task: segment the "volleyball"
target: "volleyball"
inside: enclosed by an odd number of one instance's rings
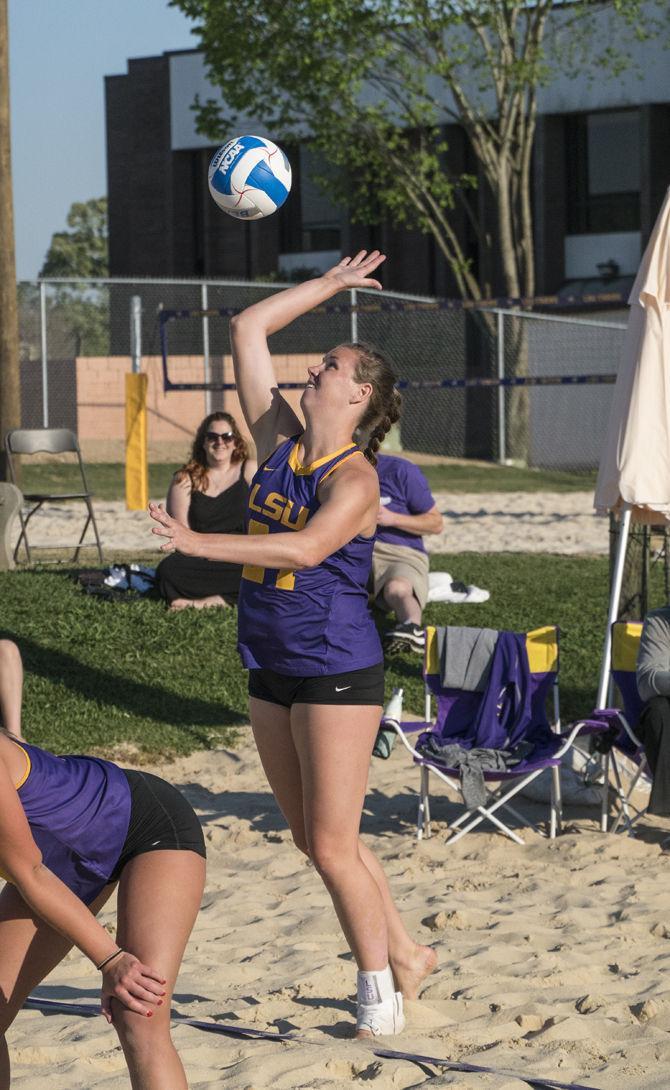
[[[217,150],[210,163],[208,174],[208,184],[211,195],[218,207],[235,218],[249,220],[263,218],[275,212],[286,200],[291,188],[292,173],[289,161],[283,151],[269,139],[252,135],[244,135],[230,140]]]

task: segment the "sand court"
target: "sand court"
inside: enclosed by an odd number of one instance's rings
[[[408,1028],[401,1037],[361,1043],[353,1040],[355,970],[324,886],[310,864],[295,850],[264,776],[250,736],[243,728],[238,748],[204,752],[152,769],[180,787],[194,805],[203,824],[209,855],[206,891],[176,989],[174,1006],[186,1016],[300,1035],[293,1041],[241,1040],[177,1025],[175,1035],[193,1090],[290,1090],[371,1085],[381,1090],[426,1086],[468,1090],[523,1090],[525,1077],[551,1078],[606,1090],[667,1090],[670,1059],[670,857],[659,848],[670,822],[643,819],[637,839],[598,832],[598,811],[566,807],[566,833],[553,843],[524,828],[524,848],[484,828],[449,849],[446,820],[454,810],[441,788],[432,796],[433,838],[417,844],[414,833],[419,775],[399,745],[388,761],[372,760],[362,833],[380,860],[412,934],[437,948],[440,968],[427,982],[420,1002],[407,1004]],[[437,494],[438,507],[445,513],[445,530],[426,542],[434,552],[469,550],[606,554],[608,547],[608,520],[594,516],[590,493]],[[127,1090],[127,1073],[114,1033],[103,1020],[24,1011],[10,1030],[15,1086],[21,1090]],[[118,549],[147,550],[146,564],[159,559],[145,512],[126,512],[121,503],[96,504],[103,542]],[[44,997],[92,1003],[98,1000],[98,976],[76,950],[39,988]],[[374,1056],[378,1046],[494,1068],[495,1074],[455,1072],[433,1065]],[[44,517],[54,538],[75,514],[56,507]],[[101,917],[112,927],[113,905]]]
[[[204,825],[209,857],[206,891],[176,989],[175,1006],[188,1016],[301,1034],[292,1042],[243,1041],[177,1025],[174,1034],[194,1090],[337,1088],[369,1084],[381,1090],[424,1086],[476,1090],[519,1090],[528,1084],[506,1075],[465,1074],[373,1055],[380,1046],[611,1090],[665,1090],[670,1059],[670,860],[657,846],[669,827],[658,819],[645,823],[637,840],[597,832],[597,811],[567,812],[568,832],[553,843],[525,830],[525,848],[490,832],[479,832],[448,849],[444,819],[449,812],[447,797],[437,791],[433,804],[435,836],[417,845],[414,836],[418,772],[397,748],[388,761],[373,761],[363,824],[364,836],[381,860],[411,932],[439,949],[440,967],[427,983],[421,1002],[408,1004],[408,1028],[402,1036],[373,1043],[352,1041],[355,971],[322,882],[294,847],[265,781],[249,734],[237,749],[195,754],[155,770],[179,785],[195,806]],[[129,1085],[115,1036],[102,1020],[23,1011],[11,1031],[16,1087],[26,1090],[121,1090]],[[46,980],[40,993],[53,998],[95,1002],[98,978],[77,951]]]
[[[593,492],[520,492],[448,493],[434,492],[437,507],[444,515],[444,529],[440,535],[426,535],[425,540],[429,552],[493,552],[502,551],[543,553],[607,555],[609,547],[608,520],[593,513]],[[146,550],[158,554],[149,516],[144,511],[127,511],[122,501],[95,501],[95,512],[103,548],[136,552]],[[46,505],[31,523],[30,541],[57,546],[59,541],[76,541],[83,525],[81,504]]]

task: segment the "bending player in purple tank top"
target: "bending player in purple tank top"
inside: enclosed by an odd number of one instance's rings
[[[358,836],[369,765],[383,701],[383,655],[368,606],[366,589],[380,501],[374,454],[400,410],[395,378],[386,360],[368,345],[340,344],[310,368],[301,401],[304,425],[278,390],[267,337],[347,288],[382,288],[372,274],[385,258],[378,252],[361,252],[353,260],[346,258],[324,275],[255,303],[230,322],[237,390],[258,453],[259,468],[250,489],[248,536],[198,535],[179,525],[155,504],[149,510],[159,524],[153,531],[169,539],[162,549],[244,564],[239,603],[239,650],[249,671],[250,713],[254,735],[266,774],[298,848],[311,858],[331,895],[341,926],[358,965],[357,1036],[399,1032],[403,1028],[402,997],[416,998],[421,982],[435,967],[435,952],[412,941],[395,907],[380,865]],[[354,434],[368,436],[364,452],[353,441]]]
[[[66,955],[74,944],[102,974],[102,1013],[114,1026],[124,1051],[133,1087],[137,1090],[187,1090],[186,1075],[170,1036],[171,999],[184,948],[197,914],[204,885],[204,841],[195,813],[175,788],[150,774],[127,771],[108,761],[81,756],[58,757],[9,734],[0,724],[0,880],[7,882],[0,890],[0,1090],[10,1087],[10,1062],[4,1035],[31,992]],[[119,883],[116,939],[94,918]]]

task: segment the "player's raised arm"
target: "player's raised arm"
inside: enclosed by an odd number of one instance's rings
[[[366,288],[381,289],[381,284],[370,275],[386,258],[378,251],[360,251],[353,259],[346,257],[324,275],[273,295],[247,308],[231,320],[231,340],[236,384],[244,416],[257,448],[260,461],[264,460],[282,440],[302,431],[303,425],[279,390],[267,338],[312,309],[326,302],[341,290],[348,288]]]

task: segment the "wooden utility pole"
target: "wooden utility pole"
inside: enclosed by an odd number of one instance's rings
[[[21,426],[20,396],[19,341],[11,161],[9,67],[8,0],[0,0],[0,481],[8,478],[3,438],[9,429]]]

